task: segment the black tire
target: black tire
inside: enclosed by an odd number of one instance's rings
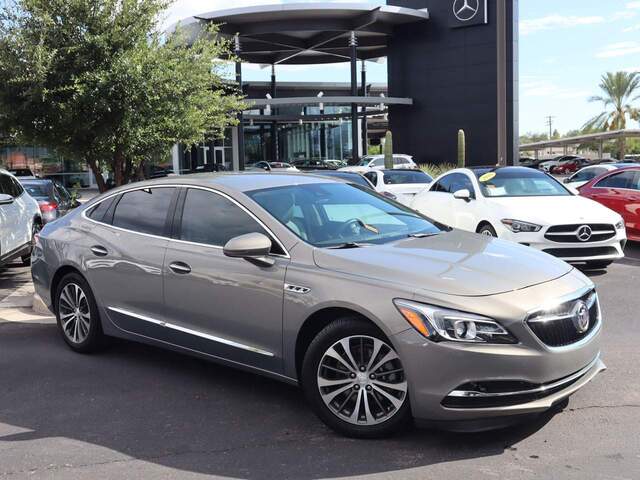
[[[494,237],[497,237],[497,234],[494,228],[489,224],[483,224],[478,230],[477,234],[478,233],[482,235]]]
[[[60,334],[71,349],[80,353],[90,353],[98,351],[105,346],[105,339],[100,320],[99,313],[95,299],[90,287],[84,278],[79,273],[69,273],[62,278],[56,289],[54,300],[54,309]],[[81,311],[89,313],[89,319],[82,325],[88,324],[88,331],[82,340],[78,335],[78,341],[74,341],[71,337],[74,335],[65,332],[65,328],[63,323],[63,316],[68,314],[69,308],[62,296],[66,288],[75,289],[74,285],[80,289],[87,301],[79,301]],[[67,322],[68,318],[65,316],[64,321]],[[81,320],[77,320],[78,325]]]
[[[23,266],[31,266],[31,253],[34,247],[35,243],[35,236],[39,233],[42,228],[42,224],[40,220],[34,220],[32,225],[31,238],[31,247],[28,254],[21,257],[21,259]]]
[[[354,336],[361,336],[382,341],[392,350],[390,341],[372,324],[362,319],[355,317],[343,317],[337,319],[319,332],[308,347],[303,362],[301,376],[301,382],[305,395],[313,410],[322,421],[333,430],[345,436],[357,438],[380,438],[387,437],[405,428],[412,421],[408,390],[401,399],[402,405],[398,408],[394,408],[388,420],[381,420],[385,414],[380,417],[381,423],[366,425],[358,425],[342,419],[324,403],[318,382],[318,377],[320,370],[320,365],[327,351],[339,341]],[[355,388],[361,387],[351,387],[344,395],[355,394]],[[394,362],[403,368],[398,357]],[[362,394],[371,396],[374,392],[367,393],[363,389]],[[406,386],[406,379],[403,371],[401,374]],[[366,386],[369,392],[372,387]],[[353,404],[361,398],[356,395],[357,400]]]
[[[600,270],[605,269],[614,262],[612,261],[588,261],[590,262],[586,262],[586,269],[593,270]]]

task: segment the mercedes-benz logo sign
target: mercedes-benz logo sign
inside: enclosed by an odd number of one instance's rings
[[[466,22],[471,20],[478,14],[480,7],[479,0],[455,0],[453,6],[453,12],[455,16],[458,20],[462,22]]]
[[[592,230],[589,225],[584,225],[578,228],[576,236],[581,242],[586,242],[590,240],[592,236]]]
[[[580,334],[584,333],[588,330],[590,322],[590,313],[588,308],[585,302],[578,301],[574,310],[573,322],[577,332]]]

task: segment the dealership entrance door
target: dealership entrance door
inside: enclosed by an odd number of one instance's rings
[[[214,159],[214,164],[218,165],[222,165],[225,166],[225,147],[214,147],[214,154],[213,161]]]

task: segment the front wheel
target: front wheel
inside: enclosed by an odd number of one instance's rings
[[[497,237],[497,234],[494,228],[489,224],[484,224],[478,231],[479,234],[486,236],[493,237]]]
[[[302,371],[302,385],[307,398],[317,415],[332,429],[344,435],[359,438],[375,438],[388,436],[405,427],[411,418],[408,394],[408,384],[401,360],[387,339],[372,324],[357,318],[345,317],[335,321],[323,329],[310,344],[304,359]]]

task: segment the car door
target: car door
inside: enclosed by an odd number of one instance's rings
[[[20,221],[19,208],[14,197],[14,201],[0,206],[0,257],[19,247],[19,225]],[[0,194],[9,195],[13,198],[13,187],[10,176],[0,173]]]
[[[626,227],[629,235],[635,238],[640,238],[640,172],[635,170],[635,177],[631,182],[626,193],[626,200],[624,206],[624,213],[621,213],[625,221]]]
[[[417,196],[412,204],[413,208],[434,220],[447,225],[452,226],[453,218],[450,211],[453,201],[453,196],[450,191],[450,188],[453,174],[449,174],[443,176],[432,185],[428,191]]]
[[[168,246],[164,265],[165,287],[165,309],[170,322],[182,330],[181,346],[240,363],[272,371],[282,371],[282,313],[285,274],[289,259],[283,248],[261,222],[239,203],[221,192],[208,189],[191,187],[183,190],[175,221],[176,231]],[[274,264],[268,267],[257,265],[241,258],[232,258],[224,255],[223,247],[232,237],[255,232],[263,233],[272,239]]]
[[[479,216],[483,213],[481,201],[482,197],[478,195],[478,192],[471,177],[465,173],[453,173],[449,189],[452,194],[451,210],[451,214],[453,218],[453,226],[465,230],[475,232],[480,221]],[[453,195],[456,192],[464,189],[468,190],[470,194],[470,200],[456,199]]]
[[[177,188],[155,186],[130,190],[108,198],[90,209],[86,214],[92,223],[91,228],[87,228],[82,237],[84,248],[82,261],[86,267],[87,277],[100,305],[104,307],[110,319],[120,328],[126,331],[146,336],[155,337],[154,322],[164,321],[163,288],[162,268],[170,230],[171,212],[177,200]]]
[[[628,213],[626,208],[627,196],[628,191],[634,182],[636,171],[622,170],[609,175],[596,182],[591,191],[590,198],[599,202],[622,215],[626,223]]]

